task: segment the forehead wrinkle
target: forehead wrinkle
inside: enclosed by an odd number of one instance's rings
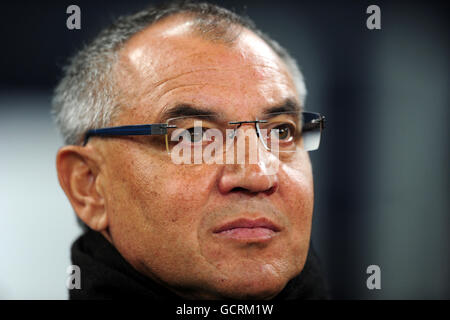
[[[154,94],[152,98],[156,101],[160,101],[168,94],[174,91],[179,89],[194,88],[199,87],[201,91],[201,88],[206,86],[211,85],[211,82],[202,82],[198,83],[177,84],[173,86],[167,86],[166,88],[162,88],[160,93],[155,93],[154,90],[155,88],[148,89],[146,94],[142,99],[150,98],[150,96]],[[218,68],[208,68],[206,69],[202,69],[186,72],[159,82],[159,86],[170,81],[185,75],[191,74],[197,72],[216,70]],[[217,82],[213,82],[215,87],[220,87],[226,89],[230,89],[231,86],[229,85]],[[164,105],[162,109],[157,113],[157,119],[159,119],[161,114],[172,104],[168,103],[169,104]],[[288,82],[287,78],[282,81],[278,80],[278,83],[286,83]],[[190,101],[177,101],[177,102],[190,104]],[[215,110],[215,107],[208,105],[211,110]],[[235,68],[231,69],[225,70],[232,72]],[[224,116],[222,107],[220,113]],[[260,65],[263,67],[268,67],[265,65]],[[204,106],[201,103],[200,106]],[[263,79],[266,81],[268,79]]]
[[[156,69],[156,68],[163,69],[178,64],[180,59],[184,62],[189,59],[195,61],[194,58],[203,56],[207,58],[211,57],[210,53],[196,47],[192,42],[196,42],[198,41],[208,44],[207,50],[212,46],[225,48],[227,50],[234,50],[234,48],[225,45],[221,43],[216,43],[193,34],[187,34],[185,35],[164,37],[157,42],[155,41],[162,36],[157,33],[151,35],[152,39],[138,46],[133,48],[133,40],[137,41],[137,36],[132,38],[121,52],[121,58],[127,60],[129,64],[133,66],[136,71],[144,73],[149,72],[149,71],[144,70],[149,68]],[[175,51],[183,52],[183,55],[167,63],[163,64],[159,62],[156,64],[153,63],[154,60],[163,57],[163,61],[166,61],[168,57],[172,58]],[[186,53],[185,52],[190,50],[194,50],[194,52]],[[162,40],[165,45],[159,45]]]
[[[203,61],[207,60],[210,66],[206,65],[205,67],[195,70],[189,70],[167,78],[157,81],[152,84],[155,89],[170,80],[176,79],[182,76],[191,74],[196,72],[207,71],[227,71],[224,67],[225,64],[223,60],[219,61],[213,61],[214,57],[212,57],[210,53],[200,52],[196,52],[186,55],[184,55],[173,61],[164,65],[159,65],[157,69],[167,69],[165,68],[179,65],[179,60],[186,64],[186,60],[193,60],[194,63],[198,63],[198,60],[205,64]],[[252,61],[252,58],[244,57],[241,53],[233,57],[238,59],[241,66],[233,68],[228,68],[228,70],[234,70],[247,67],[250,69],[259,68],[270,69],[281,74],[285,75],[286,71],[278,61],[274,61],[269,57],[265,57],[260,55],[254,54],[251,55],[252,57],[263,61]],[[135,72],[140,73],[145,76],[152,71],[145,68],[149,64],[144,61],[141,64],[136,61],[130,61],[134,68]],[[142,54],[139,59],[146,60]],[[152,65],[153,70],[157,65]],[[144,66],[144,68],[140,68],[140,64]],[[231,48],[227,48],[227,50],[232,50]],[[129,65],[127,69],[131,69]],[[223,57],[221,54],[219,58]],[[234,62],[232,66],[236,65]],[[134,53],[130,53],[131,56]],[[197,59],[193,59],[191,58],[199,58]]]
[[[190,75],[198,72],[213,71],[228,72],[232,72],[235,70],[245,68],[245,66],[241,67],[231,68],[224,69],[226,68],[210,67],[212,68],[203,68],[195,70],[187,71],[151,84],[152,85],[143,92],[144,97],[153,94],[152,90],[156,90],[163,85],[168,83],[170,81],[178,79],[184,76]],[[253,66],[260,67],[264,69],[268,69],[276,72],[280,72],[279,68],[273,66],[262,64],[250,64]],[[202,85],[200,84],[196,84],[192,84],[178,85],[174,87],[169,89],[159,96],[161,97],[168,92],[173,90],[179,87],[184,87],[192,85]],[[286,78],[284,82],[288,83],[290,81]],[[227,87],[223,85],[215,84],[217,85]],[[281,78],[276,81],[280,82]],[[209,83],[204,83],[207,84]]]
[[[211,67],[205,67],[194,70],[185,71],[176,75],[156,82],[152,84],[155,89],[161,85],[169,81],[170,80],[174,80],[180,77],[198,72],[211,71],[218,71],[222,72],[227,71],[231,71],[248,67],[252,68],[253,67],[259,67],[271,69],[275,71],[281,71],[274,63],[270,64],[258,63],[245,63],[244,65],[233,68],[226,68],[221,64],[217,64],[217,66]],[[170,66],[176,66],[177,62],[170,64]],[[181,60],[185,60],[184,56]],[[194,54],[200,56],[202,56],[198,54]]]
[[[194,70],[183,72],[174,76],[170,77],[167,78],[152,84],[153,88],[153,89],[157,89],[160,86],[168,82],[169,81],[174,80],[183,76],[191,74],[198,72],[205,71],[214,70],[218,70],[218,68],[207,68],[203,69]]]
[[[142,98],[147,98],[153,95],[158,88],[168,83],[169,82],[177,79],[187,75],[202,71],[219,70],[216,68],[207,68],[205,69],[193,70],[184,72],[174,76],[162,80],[155,83],[153,83],[143,90]],[[192,86],[192,87],[199,86],[203,86],[208,83],[189,83],[187,84],[179,84],[172,87],[169,86],[166,90],[164,88],[162,93],[156,96],[157,100],[161,99],[165,95],[170,92],[179,88],[184,88]]]
[[[224,67],[223,55],[215,56],[211,56],[209,53],[202,50],[186,54],[176,58],[173,62],[162,65],[159,63],[156,65],[147,62],[149,48],[146,48],[141,45],[125,54],[128,59],[127,70],[123,70],[129,72],[134,69],[132,73],[143,80],[144,87],[139,88],[136,93],[140,93],[142,99],[151,95],[153,91],[173,80],[199,72],[212,71],[224,72],[228,70]],[[247,47],[234,46],[225,48],[232,60],[225,63],[228,64],[237,58],[239,60],[238,67],[228,69],[230,71],[247,68],[249,72],[255,72],[260,79],[267,77],[273,72],[279,74],[277,81],[278,83],[284,75],[288,77],[283,82],[291,83],[289,75],[286,71],[283,64],[272,56],[268,57],[253,52],[249,52]],[[193,63],[206,63],[201,60],[203,55],[206,61],[211,65],[197,70],[189,70],[146,85],[145,84],[145,79],[150,79],[158,75],[158,70],[165,70],[167,67],[180,65],[180,60],[186,65],[186,59],[192,60]],[[170,46],[163,51],[179,50],[177,44],[174,49]],[[224,45],[213,43],[213,47],[224,47]],[[161,51],[162,47],[155,49]],[[208,40],[199,39],[203,42]],[[164,54],[160,53],[158,56]],[[255,59],[260,61],[254,61]]]
[[[169,89],[162,93],[162,94],[156,97],[159,99],[160,99],[166,95],[167,94],[178,89],[192,87],[204,87],[210,84],[211,83],[200,83],[196,84],[193,84],[179,85]],[[228,88],[228,86],[223,84],[219,84],[215,83],[214,85],[217,87]]]

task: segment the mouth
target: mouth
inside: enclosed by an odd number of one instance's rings
[[[223,238],[238,240],[257,242],[260,241],[266,241],[277,235],[282,229],[273,222],[268,219],[264,218],[260,218],[255,220],[245,219],[238,219],[225,224],[213,230],[214,234]]]

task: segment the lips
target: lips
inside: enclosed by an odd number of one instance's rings
[[[275,223],[265,218],[255,219],[257,220],[242,219],[238,219],[225,224],[219,227],[213,231],[213,233],[224,237],[236,239],[241,240],[248,240],[252,239],[257,240],[266,240],[272,237],[281,230]]]

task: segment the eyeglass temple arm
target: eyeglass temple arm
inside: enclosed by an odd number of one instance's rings
[[[307,123],[303,125],[302,130],[302,132],[305,132],[313,130],[318,128],[319,127],[322,131],[325,127],[326,120],[325,116],[322,116],[321,114],[320,118],[316,119],[314,119],[310,122]]]
[[[175,128],[176,126],[165,124],[167,123],[159,123],[155,124],[139,125],[123,126],[113,127],[89,130],[85,135],[83,145],[86,145],[90,137],[95,136],[118,136],[141,135],[167,135],[167,128]]]

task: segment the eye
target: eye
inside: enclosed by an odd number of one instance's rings
[[[203,139],[204,133],[206,130],[205,128],[201,127],[191,127],[193,128],[186,129],[189,134],[191,144],[192,143],[200,143]]]
[[[290,141],[294,136],[295,133],[295,129],[292,125],[287,123],[282,123],[284,124],[277,125],[276,127],[272,128],[270,134],[277,139],[281,141],[286,142]]]

